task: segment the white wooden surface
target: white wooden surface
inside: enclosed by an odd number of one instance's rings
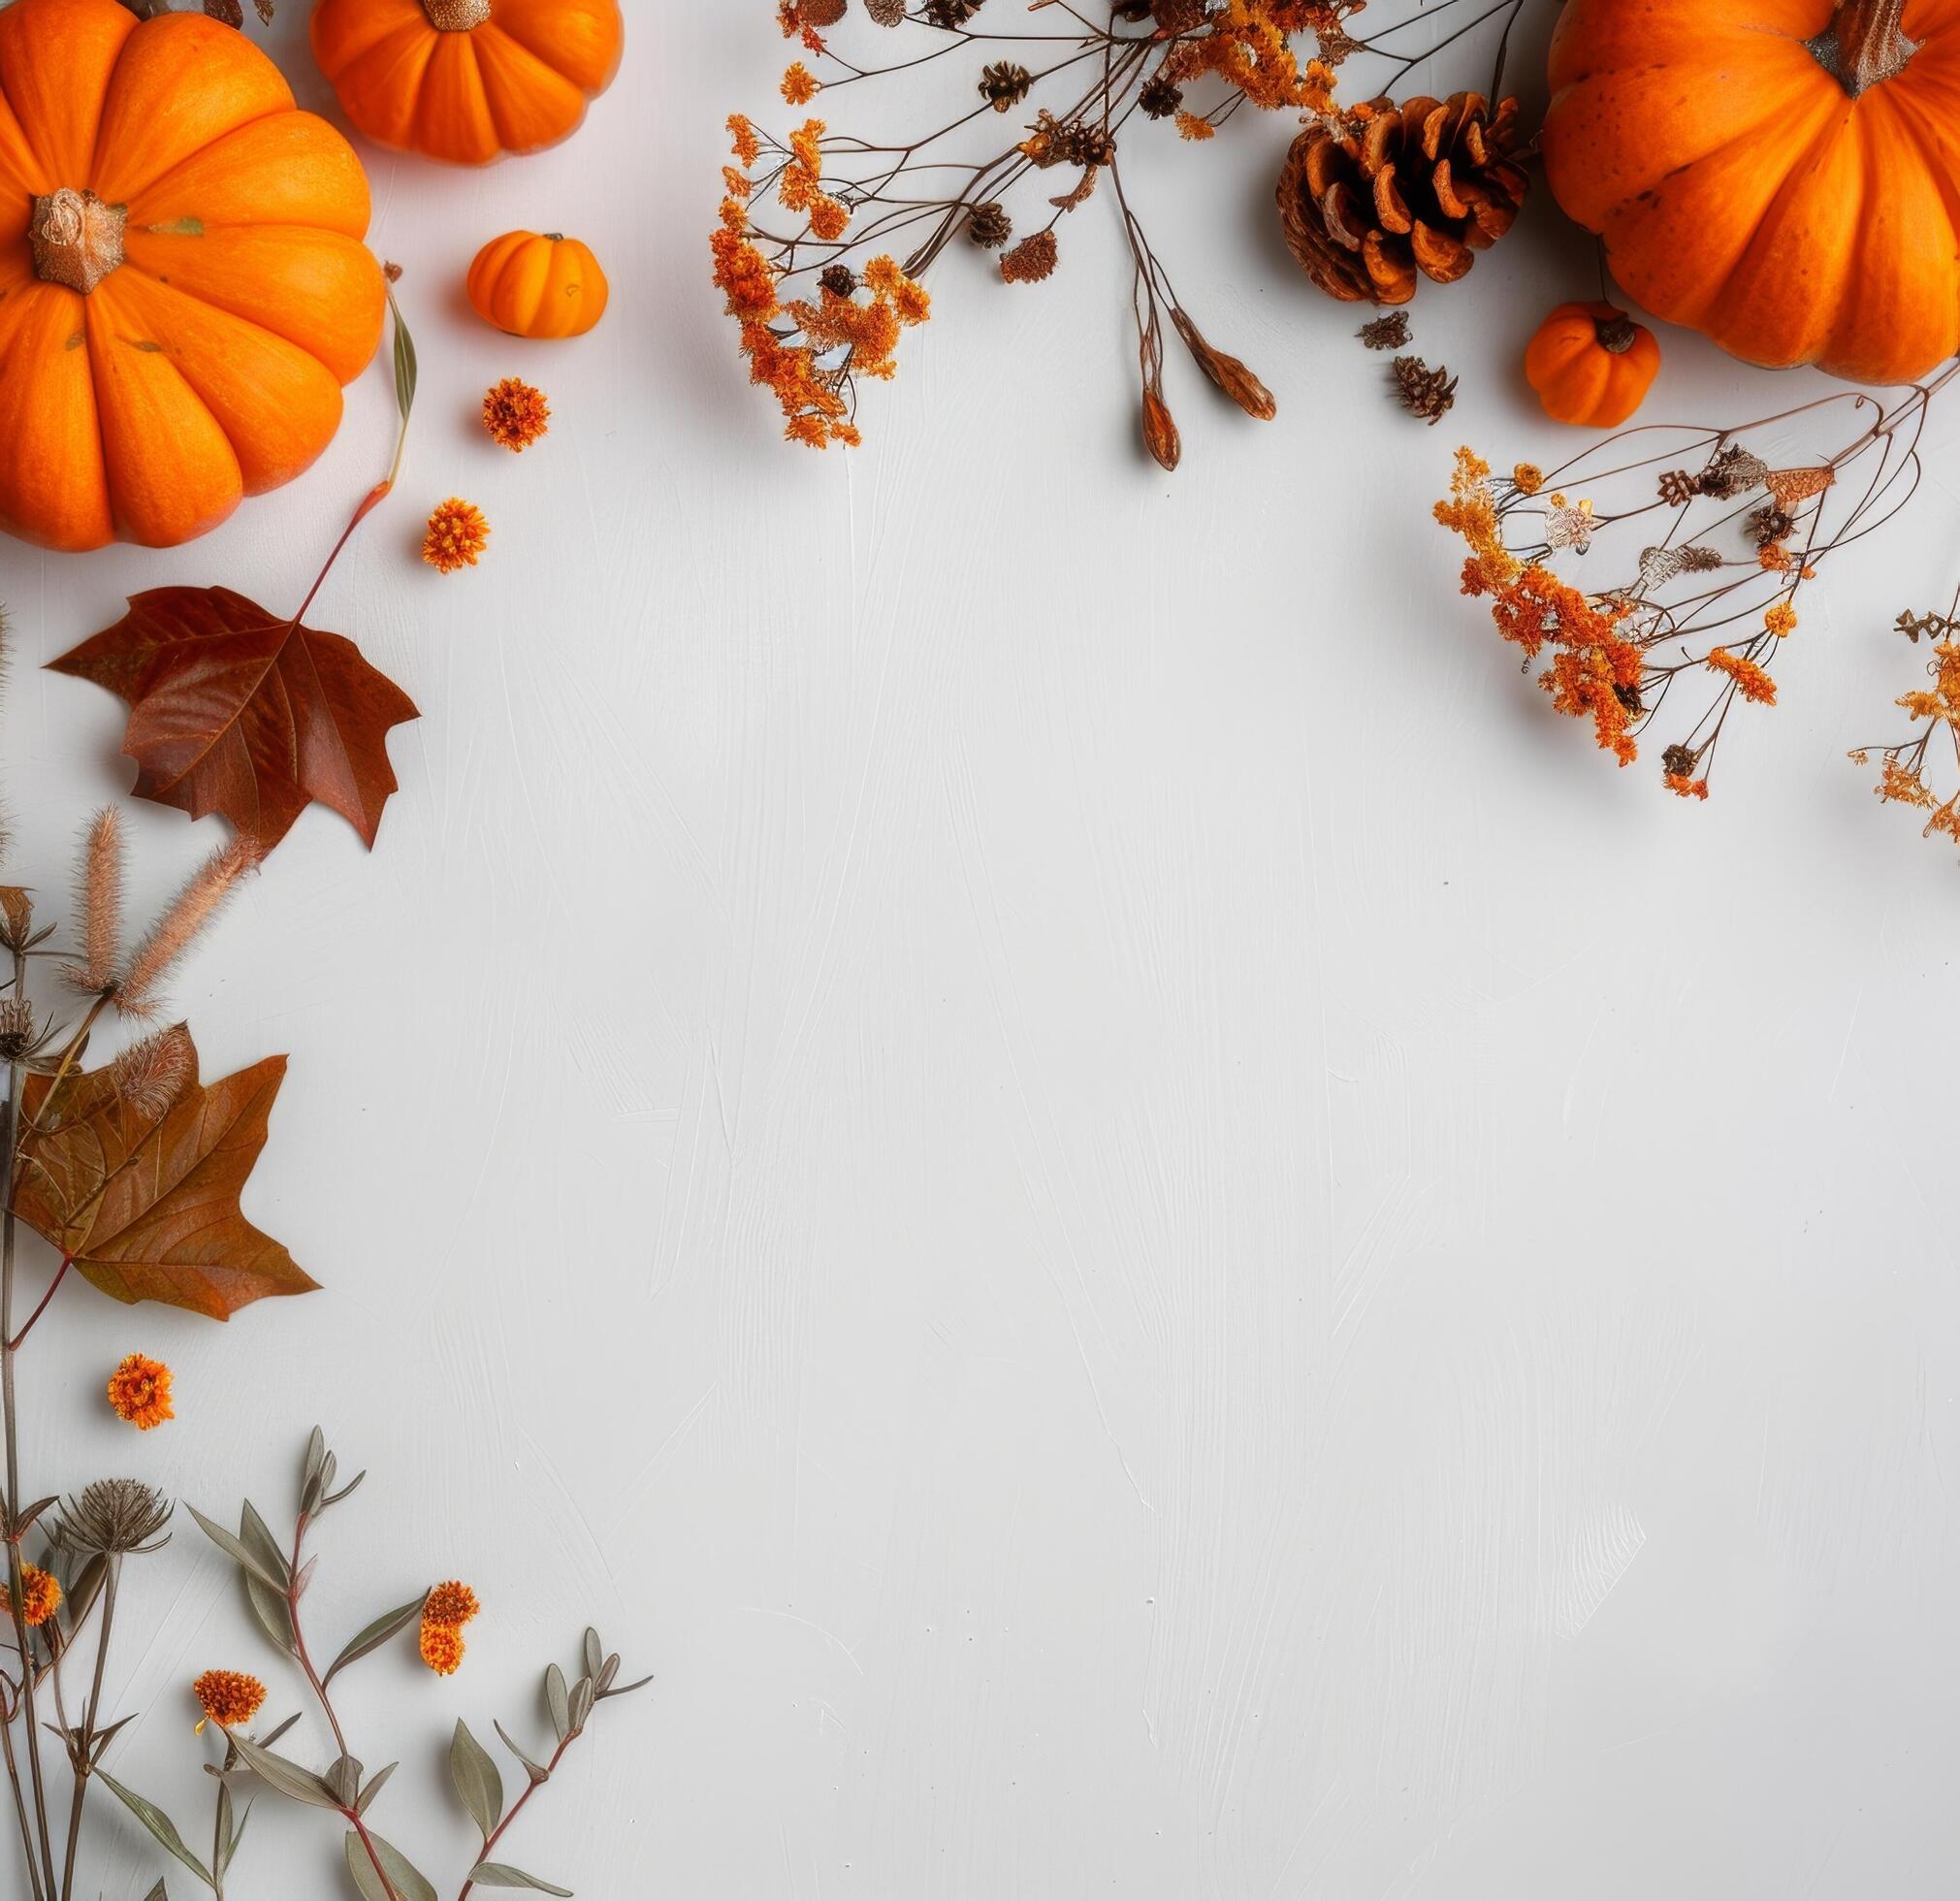
[[[327,1634],[452,1573],[486,1598],[464,1674],[440,1684],[395,1653],[349,1680],[356,1748],[407,1763],[375,1819],[454,1892],[470,1845],[439,1763],[455,1717],[541,1733],[535,1673],[593,1619],[658,1685],[603,1717],[508,1852],[587,1897],[1496,1901],[1911,1901],[1953,1892],[1960,1344],[1952,1195],[1956,871],[1841,755],[1890,726],[1911,661],[1888,622],[1949,586],[1960,446],[1946,419],[1912,520],[1836,570],[1783,666],[1785,704],[1736,733],[1712,805],[1682,808],[1551,717],[1453,582],[1453,551],[1426,520],[1454,440],[1549,452],[1512,367],[1526,322],[1589,270],[1545,215],[1417,314],[1422,346],[1465,375],[1459,412],[1432,434],[1393,414],[1351,323],[1293,276],[1265,212],[1282,124],[1138,159],[1152,224],[1195,310],[1268,376],[1283,414],[1259,430],[1174,371],[1187,467],[1166,479],[1133,451],[1117,234],[1101,206],[1078,214],[1059,278],[1015,294],[957,257],[854,457],[791,452],[740,374],[704,269],[725,111],[767,104],[783,52],[761,6],[636,5],[626,74],[570,146],[473,177],[375,154],[376,249],[404,263],[425,384],[407,482],[331,579],[320,609],[419,699],[377,853],[311,812],[179,987],[211,1070],[290,1049],[294,1064],[247,1206],[327,1286],[221,1328],[66,1292],[25,1366],[37,1490],[129,1469],[211,1509],[279,1510],[311,1423],[373,1476],[326,1531],[312,1616]],[[69,560],[0,549],[18,647],[3,734],[25,871],[58,888],[74,825],[128,779],[109,696],[35,669],[158,580],[217,581],[284,603],[385,455],[391,399],[377,371],[322,467],[194,549]],[[201,1817],[188,1679],[209,1665],[258,1668],[300,1705],[245,1621],[223,1564],[189,1527],[144,1573],[113,1665],[118,1774]],[[477,242],[518,223],[584,234],[611,267],[614,310],[586,342],[525,349],[468,319],[459,282]],[[233,1877],[239,1901],[313,1901],[344,1891],[331,1820],[265,1801]],[[1746,415],[1791,392],[1676,336],[1655,413]],[[497,527],[483,568],[444,580],[415,562],[420,511],[452,492],[478,499]],[[91,1396],[131,1347],[177,1367],[179,1421],[138,1440]],[[479,435],[475,398],[512,371],[549,389],[553,434],[520,460]],[[144,888],[163,891],[216,833],[141,811]],[[164,1870],[134,1827],[104,1817],[117,1844],[83,1885],[123,1901]],[[272,43],[314,97],[293,0]]]

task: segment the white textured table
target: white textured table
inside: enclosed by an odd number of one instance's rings
[[[593,1619],[658,1685],[602,1719],[509,1852],[588,1897],[1537,1901],[1917,1901],[1953,1891],[1960,1256],[1952,1226],[1956,872],[1841,758],[1910,681],[1891,617],[1949,587],[1960,440],[1944,418],[1913,524],[1866,546],[1813,595],[1778,712],[1741,725],[1706,809],[1613,770],[1516,675],[1425,517],[1455,439],[1550,449],[1512,372],[1526,317],[1586,282],[1587,257],[1538,217],[1458,291],[1419,302],[1423,346],[1465,375],[1457,415],[1432,434],[1394,415],[1351,323],[1293,276],[1264,210],[1285,126],[1243,116],[1214,145],[1143,164],[1156,233],[1194,308],[1274,387],[1282,418],[1260,430],[1173,371],[1187,464],[1167,479],[1134,452],[1117,236],[1104,207],[1077,214],[1066,270],[1042,292],[1008,293],[957,257],[854,457],[791,452],[740,372],[705,270],[724,112],[767,105],[782,52],[762,4],[635,7],[626,75],[570,146],[476,177],[373,154],[377,250],[405,264],[425,379],[407,483],[333,576],[319,609],[420,701],[375,854],[312,811],[178,987],[212,1072],[287,1049],[294,1062],[247,1207],[327,1287],[221,1328],[67,1291],[25,1370],[44,1489],[128,1468],[213,1509],[279,1508],[311,1422],[374,1475],[325,1532],[314,1618],[333,1631],[452,1573],[487,1599],[463,1675],[440,1684],[396,1653],[349,1681],[357,1749],[408,1760],[376,1818],[453,1891],[470,1841],[440,1766],[453,1719],[541,1728],[534,1674]],[[68,560],[0,549],[19,646],[3,740],[25,873],[59,886],[74,824],[127,781],[110,696],[35,669],[157,580],[217,581],[282,602],[385,454],[391,397],[377,371],[319,470],[190,550]],[[122,1772],[179,1808],[203,1805],[186,1682],[211,1664],[274,1671],[218,1558],[188,1526],[143,1575],[112,1667]],[[477,242],[516,223],[583,233],[612,268],[613,312],[579,345],[516,348],[468,319],[456,287]],[[241,1901],[341,1895],[331,1820],[264,1802],[233,1878]],[[1784,394],[1675,338],[1655,412],[1751,414]],[[131,1347],[176,1366],[179,1420],[137,1441],[89,1396]],[[414,559],[421,510],[453,492],[479,499],[497,530],[483,568],[443,580]],[[519,370],[549,389],[553,434],[520,460],[490,447],[470,413],[486,382]],[[163,891],[216,833],[139,809],[143,888]],[[141,1897],[163,1864],[122,1822],[87,1892]],[[272,42],[314,100],[295,0]]]

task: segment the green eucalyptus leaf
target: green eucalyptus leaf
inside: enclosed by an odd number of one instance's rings
[[[294,1800],[312,1806],[337,1810],[343,1806],[333,1786],[317,1774],[242,1737],[233,1736],[232,1741],[242,1762],[267,1786]]]
[[[163,1848],[196,1875],[208,1886],[214,1886],[213,1879],[184,1843],[175,1824],[163,1810],[127,1788],[104,1771],[97,1769],[95,1775],[137,1818]]]
[[[560,1742],[563,1743],[571,1732],[568,1693],[565,1677],[558,1664],[554,1663],[547,1667],[545,1678],[545,1692],[552,1722]]]
[[[240,1536],[241,1541],[268,1568],[282,1588],[291,1581],[291,1567],[282,1549],[254,1506],[246,1499],[241,1508]]]
[[[503,1811],[504,1792],[497,1763],[459,1718],[454,1730],[449,1758],[452,1781],[463,1803],[487,1843],[496,1830]]]
[[[531,1758],[510,1736],[498,1721],[493,1724],[498,1734],[506,1747],[525,1768],[531,1784],[536,1785],[548,1781],[550,1772]]]
[[[427,1596],[426,1592],[422,1596],[386,1613],[370,1624],[345,1646],[326,1672],[326,1679],[329,1683],[341,1669],[379,1649],[418,1619]]]
[[[355,1804],[356,1812],[365,1817],[369,1808],[400,1765],[392,1761],[376,1772],[361,1792]]]
[[[252,1804],[248,1803],[239,1815],[236,1826],[230,1829],[219,1861],[218,1872],[221,1878],[227,1873],[241,1842],[251,1812]],[[228,1786],[221,1785],[221,1802],[226,1814],[230,1814],[230,1793]]]
[[[418,377],[417,354],[413,339],[391,290],[389,300],[394,321],[393,370],[398,407],[404,426],[409,419],[415,399]]]
[[[604,1659],[603,1646],[596,1630],[589,1626],[584,1634],[583,1647],[586,1674],[596,1679],[602,1671]]]
[[[485,1861],[476,1865],[468,1878],[471,1883],[486,1886],[530,1889],[560,1897],[569,1897],[573,1891],[553,1885],[507,1864]]]
[[[569,1720],[573,1733],[583,1732],[594,1703],[595,1691],[593,1679],[583,1675],[572,1688],[569,1700]]]
[[[242,1575],[247,1604],[254,1620],[273,1646],[288,1657],[295,1655],[297,1648],[290,1609],[282,1590],[274,1590],[248,1570]]]
[[[285,1579],[269,1568],[238,1537],[198,1511],[196,1507],[186,1504],[194,1520],[211,1541],[242,1566],[249,1576],[255,1577],[273,1593],[283,1595]]]
[[[434,1887],[398,1850],[381,1837],[370,1833],[369,1838],[399,1901],[437,1901]],[[365,1901],[388,1901],[387,1891],[359,1834],[349,1830],[345,1838],[345,1856],[350,1873]]]

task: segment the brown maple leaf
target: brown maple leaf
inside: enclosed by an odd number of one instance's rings
[[[385,802],[398,786],[387,757],[386,733],[419,714],[406,695],[363,658],[352,640],[275,614],[226,588],[165,587],[130,596],[127,616],[49,664],[53,670],[93,681],[124,698],[131,710],[122,751],[139,765],[135,794],[199,817],[216,811],[270,852],[311,801],[319,801],[345,816],[371,849]]]
[[[316,1286],[282,1246],[244,1219],[239,1197],[267,1139],[268,1118],[286,1068],[281,1056],[207,1086],[196,1079],[194,1047],[191,1074],[170,1102],[140,1107],[118,1092],[112,1068],[62,1079],[29,1078],[24,1088],[15,1212],[55,1246],[100,1290],[124,1304],[156,1301],[222,1320],[258,1298],[312,1292]]]

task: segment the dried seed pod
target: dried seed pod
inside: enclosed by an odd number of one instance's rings
[[[1205,338],[1186,312],[1174,306],[1172,311],[1173,323],[1192,355],[1210,379],[1247,414],[1263,422],[1273,419],[1277,405],[1270,392],[1242,361],[1217,349]]]
[[[1141,422],[1144,444],[1155,461],[1167,471],[1174,471],[1181,457],[1181,438],[1173,419],[1160,392],[1155,387],[1146,387],[1142,394]]]

